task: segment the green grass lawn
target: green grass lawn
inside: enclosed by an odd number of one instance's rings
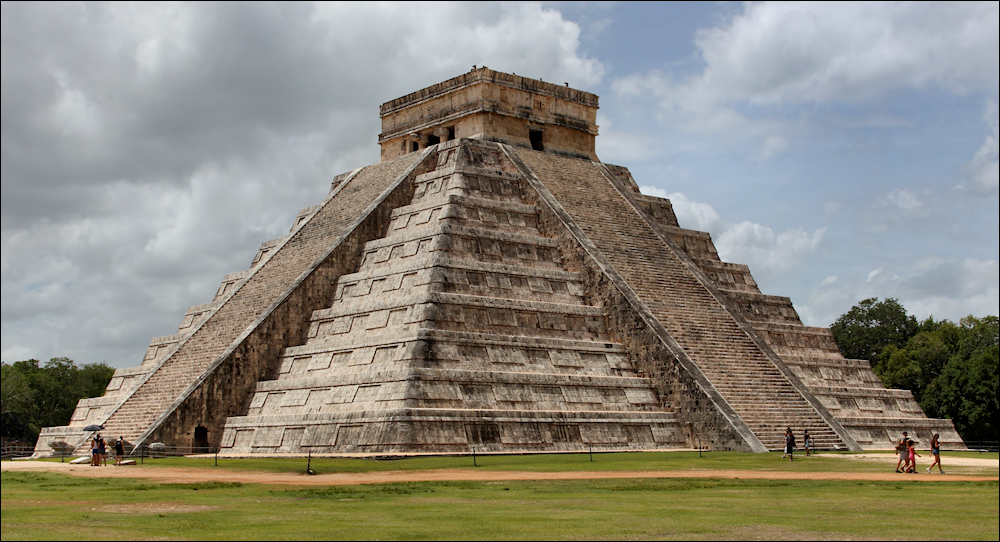
[[[826,457],[807,457],[798,453],[794,462],[781,459],[781,453],[762,454],[731,452],[708,452],[699,457],[698,452],[637,452],[633,453],[594,453],[592,463],[588,454],[481,455],[475,458],[479,469],[503,471],[512,470],[532,472],[723,469],[808,472],[893,472],[896,462],[894,454],[886,453],[884,462],[872,461],[839,460]],[[473,458],[469,456],[442,457],[437,456],[384,460],[328,458],[311,458],[311,468],[318,473],[375,472],[379,471],[466,468],[473,468]],[[219,459],[218,468],[238,470],[274,472],[305,472],[306,458],[261,458]],[[969,457],[997,459],[998,454],[980,454],[973,452],[945,452],[941,458],[948,474],[968,474],[998,476],[999,468],[949,466],[949,457]],[[163,467],[214,467],[214,457],[173,458],[145,459],[143,464]],[[922,468],[930,465],[931,459],[924,457],[917,462]],[[840,454],[822,454],[835,457]]]
[[[575,481],[404,483],[314,488],[282,487],[245,484],[157,484],[139,480],[78,478],[59,473],[6,472],[2,474],[2,540],[111,538],[116,539],[569,539],[751,539],[852,538],[909,539],[998,539],[998,482],[855,482],[683,479],[643,479]],[[718,468],[726,454],[718,454],[711,468]],[[745,466],[744,459],[734,454],[733,462]]]

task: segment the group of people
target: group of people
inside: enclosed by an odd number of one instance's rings
[[[107,466],[107,444],[104,438],[98,433],[93,437],[91,450],[92,456],[91,466]],[[114,466],[120,466],[124,456],[124,440],[120,436],[114,444],[115,451],[114,462]]]
[[[916,452],[914,440],[909,438],[908,432],[904,431],[901,439],[897,442],[896,449],[900,457],[896,467],[896,473],[917,473],[916,458],[922,456]],[[933,462],[926,470],[929,475],[936,465],[940,474],[945,474],[941,466],[940,453],[940,441],[939,434],[935,433],[931,441],[931,453],[933,457]],[[785,434],[785,444],[782,459],[786,458],[790,461],[794,460],[794,453],[796,446],[796,438],[791,428],[787,427]],[[807,429],[803,434],[804,450],[807,456],[811,455],[811,438]]]
[[[916,458],[922,456],[916,453],[916,442],[908,437],[908,432],[904,431],[901,438],[896,445],[896,450],[899,455],[899,459],[896,468],[896,473],[917,473]],[[926,470],[929,475],[935,465],[937,466],[940,474],[945,474],[942,468],[940,458],[940,445],[939,434],[935,433],[932,438],[931,443],[931,453],[933,457],[933,462]]]
[[[784,452],[782,458],[787,458],[792,462],[794,458],[793,456],[796,445],[796,439],[790,427],[787,427],[785,434],[785,443]],[[804,430],[803,437],[804,450],[807,456],[811,456],[811,448],[812,442],[808,430]]]

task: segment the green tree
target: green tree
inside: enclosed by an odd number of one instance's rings
[[[921,405],[929,416],[951,418],[959,434],[966,440],[988,440],[995,441],[999,439],[997,420],[1000,410],[998,403],[998,365],[1000,365],[1000,346],[994,344],[984,346],[975,350],[969,358],[964,359],[960,356],[955,356],[938,377],[925,390]]]
[[[14,367],[4,363],[0,369],[0,414],[6,415],[21,411],[31,402],[31,390],[24,375]]]
[[[874,370],[886,387],[911,390],[928,416],[952,419],[961,436],[967,440],[997,440],[997,375],[1000,364],[1000,327],[997,316],[963,318],[958,325],[946,320],[936,321],[931,317],[919,323],[895,300],[868,299],[861,302],[837,320],[831,329],[844,356],[871,360]]]
[[[873,368],[886,387],[911,390],[919,402],[922,391],[944,369],[956,348],[954,344],[949,347],[951,332],[958,327],[947,321],[932,331],[921,331],[909,339],[903,348],[899,348],[894,345],[888,345],[876,358]]]
[[[80,398],[101,396],[115,370],[103,363],[85,365],[78,367],[70,358],[51,358],[42,368],[38,360],[31,359],[3,365],[3,438],[34,440],[43,427],[67,425]],[[7,406],[8,390],[13,401]]]
[[[25,424],[28,417],[33,394],[27,378],[17,367],[3,363],[0,369],[0,419],[2,426],[2,435],[4,439],[14,439],[25,433],[27,428]]]
[[[836,320],[830,329],[843,355],[850,359],[864,359],[876,364],[878,356],[890,345],[902,348],[910,338],[918,332],[919,325],[914,317],[907,315],[905,309],[896,299],[888,298],[881,302],[875,297],[860,302]]]
[[[976,318],[970,315],[960,321],[961,328],[964,332],[957,342],[957,349],[959,354],[964,357],[971,357],[975,351],[991,346],[1000,344],[1000,319],[996,316],[989,316],[982,318]]]

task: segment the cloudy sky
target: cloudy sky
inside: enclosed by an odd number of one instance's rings
[[[138,365],[151,337],[174,333],[186,307],[211,300],[223,274],[247,268],[260,243],[285,234],[298,209],[321,202],[334,175],[378,161],[379,104],[481,66],[570,85],[600,95],[598,154],[604,162],[628,166],[646,193],[672,198],[682,226],[711,232],[723,259],[748,264],[765,293],[790,296],[806,324],[826,326],[863,297],[896,297],[916,316],[954,319],[998,313],[998,50],[998,4],[574,4],[82,4],[2,3],[2,361],[61,356],[120,367]]]

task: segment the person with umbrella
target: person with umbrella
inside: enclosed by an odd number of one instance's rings
[[[99,450],[100,435],[96,434],[92,439],[92,446],[91,451],[92,457],[91,466],[99,466],[100,457]],[[83,430],[86,432],[96,432],[104,429],[104,427],[98,424],[92,424],[87,426]]]

